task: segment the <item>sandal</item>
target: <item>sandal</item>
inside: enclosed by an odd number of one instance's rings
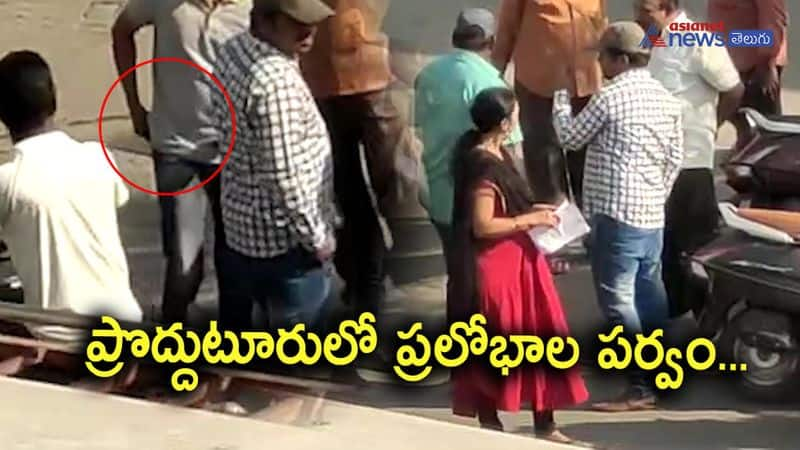
[[[559,275],[564,274],[569,272],[571,268],[569,262],[564,259],[552,258],[548,258],[548,263],[551,271],[553,275]]]
[[[595,446],[589,443],[584,442],[580,441],[570,438],[559,431],[555,430],[545,433],[537,433],[536,436],[539,439],[555,443],[576,446],[584,448],[596,448]]]
[[[504,432],[504,428],[502,424],[498,421],[497,423],[480,423],[480,428],[499,432]]]

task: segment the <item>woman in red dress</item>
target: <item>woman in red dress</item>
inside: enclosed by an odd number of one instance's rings
[[[507,336],[513,334],[535,335],[544,339],[554,336],[568,337],[569,331],[561,303],[547,262],[526,232],[536,226],[556,226],[558,219],[549,205],[535,205],[528,185],[515,169],[512,161],[502,145],[512,129],[517,103],[511,90],[500,88],[485,90],[476,97],[471,113],[475,128],[464,135],[459,143],[453,169],[456,190],[453,221],[456,259],[460,263],[451,274],[453,281],[448,297],[448,321],[466,321],[474,312],[485,315],[491,333]],[[553,411],[587,401],[588,393],[580,374],[575,370],[560,371],[543,365],[522,367],[503,377],[497,371],[477,362],[453,372],[453,409],[455,414],[478,418],[482,427],[503,430],[497,411],[517,412],[527,403],[533,408],[536,436],[558,442],[573,442],[556,429]]]

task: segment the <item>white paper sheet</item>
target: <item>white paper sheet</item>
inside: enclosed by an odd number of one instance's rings
[[[556,228],[537,227],[529,231],[529,235],[540,250],[546,254],[551,254],[557,252],[565,246],[581,238],[590,232],[590,228],[577,206],[565,200],[555,211],[560,219],[560,225]]]

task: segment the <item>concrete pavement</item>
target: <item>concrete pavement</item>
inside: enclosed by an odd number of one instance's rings
[[[326,402],[324,425],[304,427],[273,424],[260,421],[150,403],[136,400],[89,393],[67,388],[5,378],[0,380],[0,396],[14,408],[0,408],[0,418],[4,425],[0,431],[0,441],[4,450],[135,450],[261,450],[268,448],[303,450],[365,450],[377,448],[388,450],[426,449],[497,450],[512,448],[523,450],[569,450],[573,447],[467,428],[411,416],[334,402]]]

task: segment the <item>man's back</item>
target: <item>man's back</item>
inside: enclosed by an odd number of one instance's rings
[[[680,46],[653,48],[649,68],[655,79],[659,80],[668,91],[681,101],[683,108],[684,141],[686,154],[683,168],[713,168],[714,149],[717,127],[717,110],[719,94],[732,89],[739,83],[739,76],[725,47],[707,46],[684,47]],[[685,13],[681,13],[674,20],[679,23],[689,23],[693,22]]]
[[[550,97],[561,83],[560,78],[568,66],[575,73],[576,97],[588,97],[599,89],[602,83],[602,74],[593,54],[584,50],[594,44],[607,23],[604,0],[537,0],[533,1],[517,0],[503,0],[500,7],[497,43],[493,58],[503,66],[513,57],[515,64],[516,78],[527,90],[541,97]]]
[[[320,24],[313,49],[302,58],[302,66],[305,77],[315,97],[319,99],[377,91],[386,88],[393,79],[390,67],[388,37],[381,31],[382,23],[389,6],[389,0],[325,0],[326,4],[336,11],[336,15]]]
[[[555,113],[559,137],[563,146],[569,149],[576,149],[588,144],[584,185],[584,205],[588,214],[605,214],[621,222],[640,228],[659,228],[663,226],[664,204],[682,159],[681,105],[646,69],[637,68],[618,75],[599,91],[574,121],[568,118],[560,105]]]
[[[450,173],[454,150],[458,139],[473,126],[470,109],[474,99],[483,89],[506,86],[505,82],[498,70],[476,53],[464,50],[457,50],[452,53],[439,58],[424,68],[417,78],[415,89],[415,123],[420,133],[423,146],[423,158],[431,196],[430,215],[439,223],[449,223],[452,207],[452,181]],[[521,132],[515,128],[512,138],[513,143],[522,142]]]
[[[128,192],[121,180],[108,164],[99,145],[76,142],[64,133],[56,131],[35,136],[16,143],[13,161],[0,167],[0,214],[3,237],[10,249],[25,290],[25,304],[36,308],[66,310],[85,315],[107,313],[124,320],[141,321],[142,312],[131,291],[126,258],[119,235],[117,208],[128,200]]]
[[[747,72],[759,64],[772,59],[777,66],[785,66],[788,61],[787,29],[789,24],[789,18],[786,0],[708,0],[708,21],[713,22],[723,22],[728,30],[768,29],[773,31],[774,45],[768,48],[764,48],[741,46],[732,46],[727,48],[739,72]]]

